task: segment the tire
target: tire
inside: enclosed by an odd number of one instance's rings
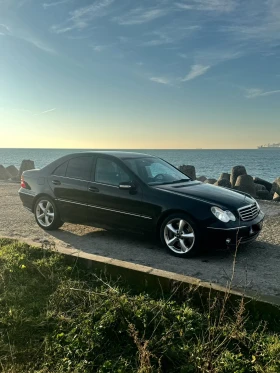
[[[59,212],[57,208],[53,199],[47,196],[42,196],[36,201],[34,211],[35,219],[37,223],[42,229],[47,230],[55,230],[59,228],[63,225],[63,221],[60,218]]]
[[[169,215],[163,222],[160,229],[160,237],[161,241],[170,254],[178,257],[182,257],[186,258],[196,256],[201,250],[201,240],[197,226],[193,220],[186,214],[182,213],[174,213],[176,214]]]

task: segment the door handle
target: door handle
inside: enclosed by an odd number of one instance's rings
[[[52,180],[52,183],[55,185],[59,185],[62,183],[58,180]]]
[[[99,189],[96,187],[91,186],[88,188],[90,192],[94,192],[95,193],[99,192]]]

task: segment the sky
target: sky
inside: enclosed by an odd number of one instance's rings
[[[199,148],[216,149],[253,148],[261,144],[280,142],[280,0],[83,0],[0,0],[0,147],[49,148],[166,149],[192,149]]]

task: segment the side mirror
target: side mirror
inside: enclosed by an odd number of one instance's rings
[[[133,190],[133,189],[135,190],[136,189],[136,185],[133,182],[129,181],[127,182],[121,182],[119,185],[119,189],[128,190]]]

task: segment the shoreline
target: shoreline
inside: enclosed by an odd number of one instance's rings
[[[258,149],[160,149],[133,149],[109,149],[116,150],[139,152],[156,156],[165,160],[177,167],[184,164],[195,165],[198,175],[204,175],[208,178],[218,178],[221,173],[225,172],[230,173],[232,168],[236,165],[245,165],[249,174],[266,180],[272,183],[280,174],[280,165],[278,161],[279,155],[278,150],[265,152]],[[93,149],[85,149],[55,148],[51,149],[45,148],[0,148],[0,165],[7,167],[14,164],[18,169],[23,159],[31,159],[35,161],[35,167],[39,169],[42,168],[53,161],[67,154],[95,150]]]

